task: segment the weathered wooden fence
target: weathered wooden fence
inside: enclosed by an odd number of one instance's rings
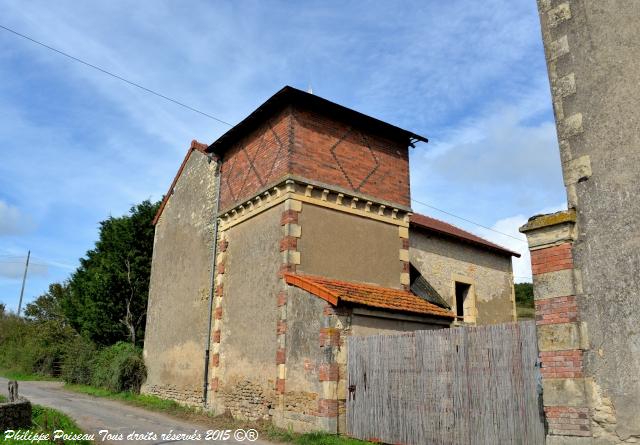
[[[446,444],[544,444],[544,430],[538,401],[536,360],[537,354],[535,327],[533,321],[472,328],[466,327],[387,336],[350,337],[348,341],[348,370],[347,431],[350,436],[362,439],[375,439],[384,443],[417,445]]]

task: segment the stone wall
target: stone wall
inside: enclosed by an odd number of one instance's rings
[[[11,429],[16,429],[20,428],[25,429],[31,427],[32,411],[31,403],[28,400],[22,399],[15,402],[0,403],[0,434],[6,430]]]
[[[511,256],[497,253],[437,235],[411,229],[409,239],[410,247],[409,251],[410,261],[456,312],[455,281],[471,284],[475,295],[476,317],[476,324],[490,324],[501,323],[516,320]]]
[[[191,150],[159,219],[156,223],[144,349],[144,357],[147,368],[147,379],[142,389],[143,393],[152,394],[190,404],[202,403],[204,378],[204,356],[207,322],[207,315],[212,259],[212,227],[215,198],[215,162],[209,162],[209,157],[197,150]]]
[[[561,318],[571,318],[567,313],[577,313],[583,336],[582,356],[574,360],[582,366],[586,412],[572,413],[587,416],[590,432],[588,438],[576,438],[565,432],[548,436],[557,443],[611,443],[638,442],[640,438],[640,338],[638,332],[640,317],[637,306],[640,289],[640,244],[640,201],[636,198],[640,193],[640,133],[637,128],[640,112],[640,34],[637,30],[640,19],[640,9],[635,1],[538,0],[542,31],[569,209],[576,210],[575,235],[571,242],[571,273],[544,271],[534,282],[538,296],[556,295],[558,289],[572,285],[575,298],[562,302],[572,306]],[[558,225],[554,220],[534,227],[525,227],[531,244]],[[558,388],[566,398],[575,396],[574,387],[564,386]],[[549,306],[539,304],[540,316],[549,318]],[[568,331],[562,341],[569,341],[573,334]]]
[[[222,277],[217,287],[222,299],[216,305],[216,322],[214,326],[214,342],[219,346],[213,350],[211,376],[215,380],[213,409],[219,413],[229,410],[234,417],[252,420],[267,418],[276,405],[276,363],[278,311],[277,298],[281,289],[278,276],[282,262],[280,243],[282,236],[281,219],[285,204],[279,204],[241,223],[229,228],[221,227],[225,248],[220,254],[224,267],[218,269]]]

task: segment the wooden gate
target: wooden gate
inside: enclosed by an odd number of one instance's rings
[[[478,327],[464,327],[386,336],[352,337],[348,338],[348,372],[347,431],[350,436],[393,444],[423,445],[440,444],[544,444],[545,432],[539,404],[536,334],[534,321]]]

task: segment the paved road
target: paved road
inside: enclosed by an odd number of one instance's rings
[[[209,428],[204,424],[193,423],[177,419],[173,417],[124,404],[116,401],[75,393],[63,389],[63,384],[58,382],[19,382],[19,394],[29,399],[32,403],[54,408],[70,416],[87,433],[95,433],[96,443],[131,444],[163,444],[180,442],[186,444],[214,444],[273,445],[262,440],[250,441],[246,439],[242,440],[234,440],[232,431],[230,440],[205,440],[204,435]],[[161,434],[174,433],[193,434],[195,430],[203,435],[201,440],[178,440],[166,437],[162,439]],[[134,432],[140,433],[154,432],[158,437],[151,440],[127,440],[127,435]],[[102,440],[99,430],[108,430],[110,434],[123,434],[124,440]],[[7,395],[7,379],[0,378],[0,393]]]

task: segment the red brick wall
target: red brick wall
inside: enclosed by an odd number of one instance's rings
[[[560,297],[535,301],[535,309],[536,321],[538,325],[574,322],[577,322],[577,304],[575,296],[568,296],[564,297]]]
[[[292,155],[291,169],[294,174],[340,187],[404,206],[410,207],[408,149],[405,143],[390,140],[378,135],[366,133],[334,119],[304,110],[295,110],[295,145]]]
[[[225,210],[255,196],[258,191],[289,173],[298,176],[348,190],[402,206],[410,207],[408,151],[405,141],[393,141],[380,135],[362,131],[336,119],[306,110],[289,107],[269,118],[227,150],[223,157],[221,188],[221,209]]]
[[[290,136],[292,123],[290,110],[286,109],[268,119],[256,129],[249,133],[225,152],[222,159],[220,209],[225,210],[232,206],[252,198],[255,194],[266,186],[288,173],[289,153],[291,146]]]
[[[573,268],[572,251],[572,247],[570,243],[564,243],[559,245],[543,249],[535,250],[531,251],[531,257],[532,271],[534,275],[561,270]]]

